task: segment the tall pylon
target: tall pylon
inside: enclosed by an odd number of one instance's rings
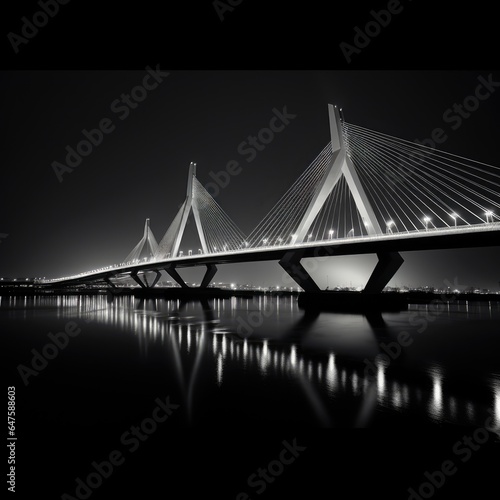
[[[129,254],[123,262],[125,263],[135,261],[133,260],[139,259],[144,248],[146,246],[148,253],[147,257],[152,257],[156,255],[158,250],[158,244],[150,227],[150,220],[148,217],[145,221],[144,232],[143,236],[139,242]]]
[[[333,155],[330,164],[326,170],[300,223],[296,232],[296,242],[300,243],[304,241],[313,222],[337,183],[343,175],[351,192],[368,234],[373,235],[382,233],[379,223],[364,190],[354,166],[346,150],[342,132],[342,120],[341,112],[335,105],[328,104],[331,138],[331,144]]]
[[[196,163],[191,162],[189,168],[186,198],[158,246],[156,254],[157,259],[173,258],[177,257],[184,232],[190,212],[192,211],[195,221],[201,245],[204,253],[208,253],[208,249],[203,229],[201,222],[197,204],[193,202],[194,198],[194,183],[196,176]]]

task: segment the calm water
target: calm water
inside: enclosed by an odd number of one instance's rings
[[[375,492],[383,498],[409,499],[408,489],[425,481],[424,471],[436,471],[444,460],[452,459],[460,472],[448,479],[441,498],[490,498],[488,491],[497,483],[499,461],[498,438],[494,432],[467,463],[455,452],[457,443],[490,420],[500,426],[500,308],[498,303],[413,306],[408,312],[370,315],[330,313],[308,314],[298,308],[295,297],[266,297],[182,303],[157,299],[140,300],[125,296],[64,296],[47,298],[0,298],[0,329],[5,346],[1,354],[7,370],[6,386],[16,386],[16,414],[18,498],[96,499],[141,498],[292,499],[371,498]],[[94,464],[108,459],[117,450],[126,460],[87,495],[76,482],[93,476]],[[282,474],[278,459],[286,441],[306,449]],[[263,493],[249,479],[269,463],[279,470]],[[48,333],[57,334],[72,325],[81,330],[54,352]],[[165,399],[174,407],[166,421],[155,424],[151,418]],[[35,361],[35,371],[21,379],[18,366],[31,367],[36,353],[45,353],[52,359]],[[134,428],[143,431],[141,439],[131,437]]]
[[[56,422],[63,426],[126,423],[145,414],[156,397],[169,396],[179,407],[171,424],[179,426],[202,426],[242,424],[263,425],[274,423],[323,427],[360,427],[425,425],[431,423],[481,427],[490,414],[500,426],[500,303],[450,303],[437,306],[412,305],[407,312],[372,315],[331,313],[309,314],[298,308],[296,297],[273,297],[214,299],[203,302],[183,302],[158,299],[141,300],[126,296],[60,296],[48,298],[1,298],[0,319],[3,335],[9,346],[9,383],[26,392],[26,403],[33,425],[47,425]],[[19,364],[30,366],[35,348],[40,353],[50,340],[46,334],[63,331],[68,321],[74,321],[81,330],[37,375],[29,377],[25,388],[17,369]],[[397,344],[403,334],[405,345]]]

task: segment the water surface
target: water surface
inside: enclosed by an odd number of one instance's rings
[[[275,423],[327,428],[342,427],[412,426],[434,424],[482,426],[490,414],[500,426],[500,303],[461,303],[457,301],[435,305],[411,305],[408,312],[375,314],[309,313],[298,308],[296,296],[264,296],[187,302],[104,295],[100,296],[74,296],[1,298],[0,320],[4,337],[9,343],[9,365],[12,383],[23,386],[17,365],[31,366],[34,349],[40,352],[50,341],[47,334],[64,330],[67,321],[74,321],[81,330],[38,375],[28,377],[27,402],[34,425],[57,422],[65,426],[125,423],[141,415],[156,397],[167,395],[180,406],[173,423],[180,426],[219,426],[239,424],[265,425]]]

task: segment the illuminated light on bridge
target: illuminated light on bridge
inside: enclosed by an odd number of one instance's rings
[[[190,164],[186,197],[161,241],[157,243],[147,220],[142,238],[122,263],[66,277],[50,280],[40,280],[41,284],[74,285],[99,281],[115,287],[111,279],[132,278],[143,288],[155,287],[164,270],[183,288],[189,288],[177,271],[177,267],[206,266],[206,273],[200,285],[203,289],[212,283],[217,270],[216,264],[276,260],[304,291],[320,291],[318,286],[300,263],[302,258],[314,256],[320,249],[326,255],[347,255],[376,252],[379,262],[363,291],[368,292],[382,291],[403,262],[399,251],[488,246],[500,245],[500,219],[492,210],[500,208],[500,168],[431,148],[345,122],[337,107],[329,105],[329,116],[331,140],[303,173],[250,234],[246,235],[242,232],[197,179],[195,162]],[[192,212],[201,246],[195,256],[190,250],[186,256],[179,250],[188,217]],[[145,277],[148,273],[157,273],[150,284]]]

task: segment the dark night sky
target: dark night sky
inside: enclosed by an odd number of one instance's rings
[[[480,75],[488,76],[489,71],[448,72],[409,71],[180,71],[163,68],[171,74],[122,120],[110,108],[111,103],[140,83],[146,71],[21,71],[0,73],[3,155],[0,231],[9,235],[0,242],[0,276],[33,276],[55,277],[121,261],[140,238],[147,216],[159,241],[184,198],[189,161],[198,162],[198,178],[204,185],[211,180],[209,174],[224,169],[229,160],[237,160],[243,169],[215,199],[244,232],[248,234],[329,141],[327,103],[341,105],[347,121],[409,140],[427,138],[435,127],[445,127],[450,136],[441,149],[498,166],[498,131],[500,127],[500,90],[492,95],[454,132],[442,119],[443,112],[473,93]],[[442,286],[445,279],[467,285],[499,289],[498,247],[487,249],[463,250],[403,254],[406,262],[392,283]],[[54,161],[64,162],[66,145],[74,147],[83,139],[81,130],[95,128],[102,118],[110,118],[116,127],[72,173],[65,174],[60,184],[51,165]],[[362,285],[376,260],[372,256],[329,260],[316,274],[322,287],[328,273],[330,285]],[[237,152],[238,144],[270,123],[273,108],[284,109],[298,116],[251,162]],[[224,266],[216,277],[222,281],[279,284],[281,273],[278,263]],[[183,250],[198,245],[187,237]],[[492,78],[500,82],[498,71]]]

